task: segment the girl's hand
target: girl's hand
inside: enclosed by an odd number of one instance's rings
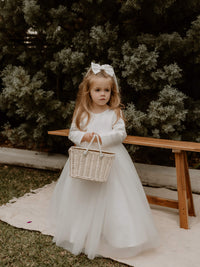
[[[101,138],[99,134],[93,132],[93,136],[94,134],[97,135],[99,137],[99,141],[101,145],[102,143],[102,142]],[[97,142],[97,138],[95,136],[94,142]]]
[[[82,142],[90,142],[91,141],[94,134],[95,133],[88,133],[84,134],[84,135],[81,141]]]
[[[92,138],[94,135],[98,135],[99,137],[100,143],[102,143],[101,138],[97,133],[91,132],[93,133],[86,133],[83,137],[81,141],[82,142],[86,142],[84,141],[89,142],[90,142]],[[95,137],[94,142],[97,142],[97,138],[96,139]]]

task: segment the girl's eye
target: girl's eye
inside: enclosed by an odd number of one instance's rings
[[[106,92],[109,92],[111,90],[109,89],[105,89]]]
[[[95,91],[98,92],[101,90],[98,88],[96,88]]]

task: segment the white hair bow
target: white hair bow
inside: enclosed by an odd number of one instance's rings
[[[119,88],[117,80],[115,75],[114,70],[112,66],[107,64],[101,65],[91,62],[91,67],[88,72],[89,72],[91,68],[94,74],[96,74],[100,72],[102,70],[103,70],[109,75],[112,77],[113,77],[114,81],[116,85],[117,92],[119,92]]]
[[[91,68],[94,74],[96,74],[100,72],[102,70],[103,70],[109,75],[113,77],[114,75],[114,71],[111,65],[106,64],[104,65],[100,65],[92,62],[91,64]]]

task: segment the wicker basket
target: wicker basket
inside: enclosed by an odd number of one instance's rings
[[[93,149],[89,149],[90,146],[94,140],[96,136],[96,134],[91,141],[87,148],[73,146],[69,149],[70,169],[70,176],[74,178],[78,178],[92,181],[101,182],[106,182],[110,173],[111,168],[113,160],[114,160],[115,154],[110,152],[104,151],[101,150],[101,147],[99,142],[98,135],[97,137],[99,148],[99,150]]]

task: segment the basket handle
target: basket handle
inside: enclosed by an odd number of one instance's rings
[[[97,135],[93,135],[93,136],[88,146],[84,152],[84,153],[82,154],[87,155],[89,149],[95,138],[96,136],[97,140],[97,141],[100,153],[100,157],[102,158],[103,157],[103,153],[102,152],[100,143],[99,138],[99,136]]]

